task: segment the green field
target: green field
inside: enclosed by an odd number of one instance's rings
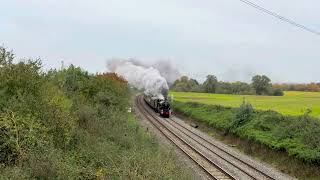
[[[252,104],[255,109],[264,110],[272,110],[276,111],[285,115],[301,115],[305,113],[309,109],[313,110],[312,111],[311,115],[315,117],[320,118],[320,92],[285,92],[285,95],[281,97],[271,96],[265,96],[243,95],[237,95],[217,94],[197,93],[175,92],[170,92],[170,93],[176,101],[185,102],[196,102],[206,104],[212,104],[233,107],[239,107],[244,98],[248,102]]]

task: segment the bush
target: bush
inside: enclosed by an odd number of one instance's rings
[[[280,89],[275,89],[273,92],[273,96],[284,96],[284,92]]]
[[[41,72],[41,60],[31,60],[15,63],[13,54],[0,47],[0,179],[119,179],[186,179],[190,178],[189,174],[177,164],[171,152],[159,146],[154,138],[140,129],[132,116],[126,112],[130,99],[129,89],[125,80],[113,73],[98,74],[94,75],[72,65],[66,69]]]
[[[37,120],[31,117],[25,116],[23,117],[15,113],[11,112],[6,112],[1,114],[0,119],[0,130],[1,128],[0,135],[0,163],[9,164],[15,164],[19,160],[24,160],[29,151],[36,147],[41,147],[46,145],[48,140],[50,140],[46,138],[46,128],[40,124]]]
[[[234,130],[242,126],[247,123],[250,119],[253,113],[253,108],[251,104],[245,102],[245,99],[242,104],[241,104],[239,109],[236,110],[235,117],[231,127],[232,130]]]

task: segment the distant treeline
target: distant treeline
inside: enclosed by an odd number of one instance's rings
[[[187,76],[183,76],[175,81],[171,87],[171,90],[175,91],[184,92],[202,92],[206,93],[229,94],[252,95],[261,95],[280,96],[284,96],[283,90],[272,85],[270,78],[264,75],[257,75],[253,77],[251,83],[239,82],[228,82],[218,81],[217,77],[213,75],[208,75],[205,82],[201,84],[197,80],[193,79],[189,79]]]
[[[302,84],[293,84],[285,83],[282,83],[278,84],[273,84],[273,88],[285,90],[283,91],[303,91],[316,92],[320,92],[320,83],[316,83]]]

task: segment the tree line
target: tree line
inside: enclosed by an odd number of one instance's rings
[[[200,92],[207,93],[228,94],[251,95],[259,95],[280,96],[284,95],[283,89],[279,88],[273,86],[270,78],[264,75],[257,75],[252,78],[251,83],[239,82],[227,82],[219,81],[215,75],[208,75],[203,83],[199,83],[197,80],[190,78],[186,76],[183,76],[175,81],[171,86],[171,90],[175,91],[186,92]]]
[[[283,91],[299,91],[316,92],[320,92],[320,83],[316,83],[312,82],[313,83],[307,83],[309,84],[304,83],[296,84],[285,83],[277,84],[273,84],[273,88],[285,90]]]

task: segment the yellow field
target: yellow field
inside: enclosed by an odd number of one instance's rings
[[[197,102],[207,104],[213,104],[234,107],[239,107],[244,98],[248,102],[252,104],[255,109],[266,110],[272,110],[276,111],[285,115],[301,115],[305,113],[307,109],[311,109],[312,111],[311,115],[320,118],[320,92],[297,92],[285,92],[285,95],[281,97],[269,96],[238,95],[215,94],[199,93],[170,92],[174,99],[175,100],[183,102]]]

